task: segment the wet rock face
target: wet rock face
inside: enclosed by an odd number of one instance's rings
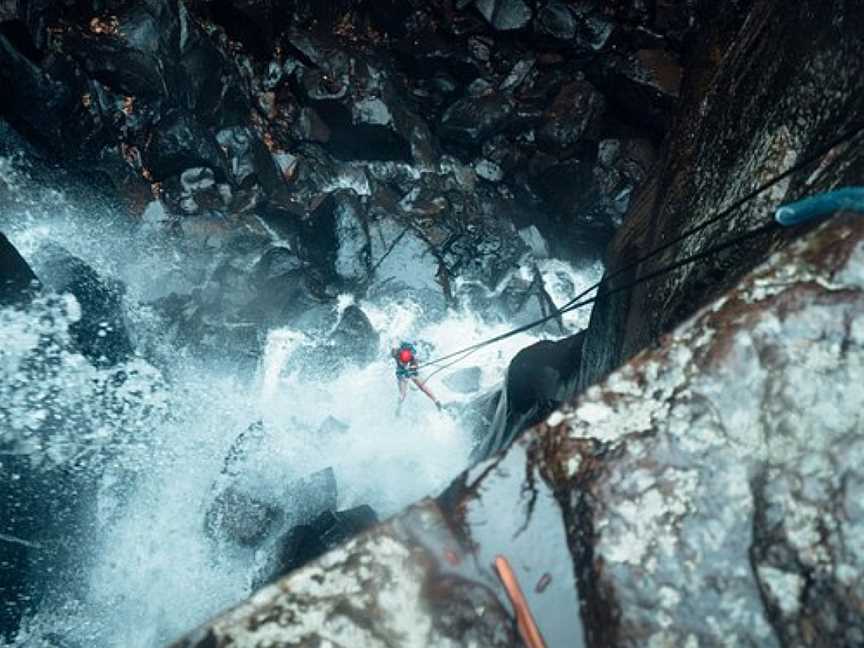
[[[588,646],[714,644],[729,640],[756,645],[856,645],[861,644],[864,559],[860,544],[864,514],[861,508],[864,447],[860,414],[864,401],[861,376],[864,366],[864,224],[859,217],[839,217],[776,255],[736,288],[665,338],[660,350],[645,352],[551,418],[534,437],[545,460],[544,469],[563,507],[581,595]]]
[[[257,645],[263,641],[302,645],[329,643],[363,646],[463,646],[467,636],[483,646],[508,647],[517,644],[512,622],[490,589],[465,577],[458,565],[467,565],[457,542],[434,503],[426,503],[328,553],[316,562],[257,592],[253,598],[174,644],[179,648]]]
[[[515,356],[508,367],[503,385],[492,409],[485,396],[476,400],[465,413],[467,422],[482,414],[473,428],[480,439],[472,454],[472,460],[477,461],[488,459],[505,449],[526,429],[549,415],[558,405],[572,396],[575,392],[578,379],[584,336],[580,333],[558,341],[541,341],[522,350]],[[485,407],[490,407],[491,412],[483,413]]]
[[[330,337],[329,342],[333,346],[336,357],[363,364],[371,362],[378,354],[379,337],[365,313],[358,306],[350,305],[343,312],[336,328]]]
[[[497,30],[506,31],[524,28],[529,24],[533,14],[531,8],[522,0],[476,0],[475,5],[486,20]]]
[[[38,285],[38,279],[28,264],[4,234],[0,233],[0,306],[5,306],[24,303]]]
[[[257,575],[253,584],[254,590],[276,580],[316,559],[379,522],[373,509],[366,505],[345,511],[327,510],[306,523],[295,526],[290,529],[278,539],[274,547],[269,550],[269,559]]]
[[[860,57],[854,55],[864,23],[864,7],[846,4],[829,22],[818,19],[824,7],[818,2],[798,2],[792,12],[775,0],[761,0],[754,3],[699,8],[709,18],[694,37],[711,51],[726,51],[722,58],[695,53],[678,92],[687,109],[678,116],[654,173],[633,194],[622,228],[618,230],[607,254],[609,272],[618,269],[712,217],[715,213],[819,150],[852,125],[864,109],[864,75]],[[720,294],[762,258],[763,251],[772,245],[762,239],[694,264],[595,305],[589,329],[581,388],[586,388],[691,315],[695,308]],[[834,187],[860,184],[864,165],[860,134],[736,211],[730,217],[706,229],[652,262],[642,264],[634,273],[645,274],[732,235],[765,223],[770,213],[781,204]],[[646,117],[652,116],[643,92],[650,88],[648,68],[656,69],[650,78],[665,82],[650,91],[672,94],[673,68],[648,45],[625,59],[603,58],[609,70],[589,77],[609,98],[607,81],[614,85],[619,106],[638,105]],[[613,286],[630,282],[633,274],[614,280]],[[629,76],[628,82],[613,81],[621,75]],[[825,89],[814,95],[813,87]]]
[[[120,283],[105,279],[86,263],[56,244],[48,244],[39,249],[36,256],[42,280],[46,287],[59,294],[69,293],[75,297],[81,312],[80,319],[70,327],[70,332],[82,354],[97,366],[113,366],[129,358],[134,350],[126,327],[123,300],[124,287]]]

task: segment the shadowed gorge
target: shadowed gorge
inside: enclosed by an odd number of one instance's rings
[[[84,0],[73,2],[0,1],[0,646],[126,647],[377,646],[864,646],[864,279],[864,61],[860,54],[864,6],[854,0],[783,2],[776,0],[289,0]],[[802,224],[774,222],[777,208],[838,189],[842,193],[788,213],[821,215]]]

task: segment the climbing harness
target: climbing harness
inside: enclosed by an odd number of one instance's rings
[[[737,212],[743,206],[799,171],[819,161],[836,147],[852,139],[864,130],[864,122],[854,126],[809,156],[721,210],[702,223],[689,229],[608,275],[582,292],[549,315],[504,333],[418,365],[418,369],[439,365],[437,369],[426,378],[426,382],[438,373],[464,360],[471,355],[486,347],[532,329],[573,310],[592,304],[601,299],[632,288],[689,264],[697,262],[752,238],[756,238],[782,227],[792,227],[841,210],[864,211],[864,188],[847,188],[818,195],[780,208],[776,212],[773,221],[710,247],[702,251],[661,267],[626,284],[612,289],[603,290],[611,281],[638,267],[645,262]],[[585,298],[594,290],[598,293],[592,298]]]
[[[515,612],[518,630],[527,648],[546,648],[545,642],[536,623],[510,563],[504,556],[499,555],[495,557],[494,566],[498,576],[504,586]]]
[[[397,362],[396,371],[397,378],[402,379],[406,379],[413,378],[418,376],[418,369],[413,363],[416,359],[417,352],[415,347],[412,343],[403,341],[395,352],[394,356]]]

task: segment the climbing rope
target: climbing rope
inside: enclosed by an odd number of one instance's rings
[[[418,369],[444,364],[426,378],[424,383],[441,371],[464,360],[481,349],[537,327],[568,312],[593,304],[600,299],[629,289],[751,239],[764,235],[782,226],[791,227],[840,209],[860,206],[864,190],[855,188],[836,191],[780,208],[771,222],[655,270],[629,283],[604,292],[599,289],[618,277],[711,226],[729,217],[742,207],[779,183],[805,168],[821,160],[836,147],[851,140],[864,130],[864,122],[854,126],[809,156],[737,200],[702,223],[689,229],[608,275],[582,292],[549,315],[501,334],[421,364]],[[584,299],[594,290],[599,291],[593,298]]]

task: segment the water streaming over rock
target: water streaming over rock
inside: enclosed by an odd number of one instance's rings
[[[0,158],[0,227],[39,273],[38,251],[47,243],[57,243],[95,269],[101,277],[123,282],[122,315],[138,353],[114,366],[97,368],[83,356],[70,333],[83,315],[75,297],[47,292],[23,309],[0,310],[3,340],[0,380],[4,484],[16,483],[7,471],[19,471],[29,497],[52,500],[33,515],[32,537],[20,538],[37,557],[40,598],[28,605],[13,645],[118,646],[149,648],[164,644],[249,594],[267,547],[247,548],[212,539],[203,523],[226,474],[227,458],[244,428],[259,430],[230,471],[255,496],[289,508],[303,503],[285,501],[285,486],[316,471],[333,468],[340,510],[368,504],[383,518],[423,496],[440,492],[467,464],[474,440],[449,412],[440,412],[418,390],[411,389],[401,417],[395,415],[397,391],[388,350],[402,339],[418,340],[422,357],[439,355],[506,330],[514,321],[488,318],[466,306],[431,319],[421,303],[402,296],[365,299],[343,294],[332,307],[338,313],[353,304],[360,306],[379,335],[376,359],[365,365],[336,362],[339,349],[321,352],[315,334],[299,328],[276,328],[268,332],[261,355],[250,365],[189,353],[177,347],[150,303],[170,293],[187,291],[205,282],[215,266],[214,255],[155,234],[146,221],[133,226],[111,212],[110,207],[33,179],[26,159]],[[599,267],[576,269],[557,260],[528,258],[514,274],[529,282],[536,266],[553,301],[561,303],[598,277]],[[466,364],[479,367],[481,391],[498,385],[511,357],[544,333],[518,335],[472,356]],[[443,373],[430,383],[445,403],[465,402],[474,396],[447,388]],[[588,312],[567,316],[563,332],[572,332],[587,324]],[[63,512],[62,520],[37,519],[55,509]],[[315,371],[297,358],[313,352]],[[506,289],[506,278],[499,289],[480,296],[489,300]],[[275,233],[257,230],[266,239]]]

